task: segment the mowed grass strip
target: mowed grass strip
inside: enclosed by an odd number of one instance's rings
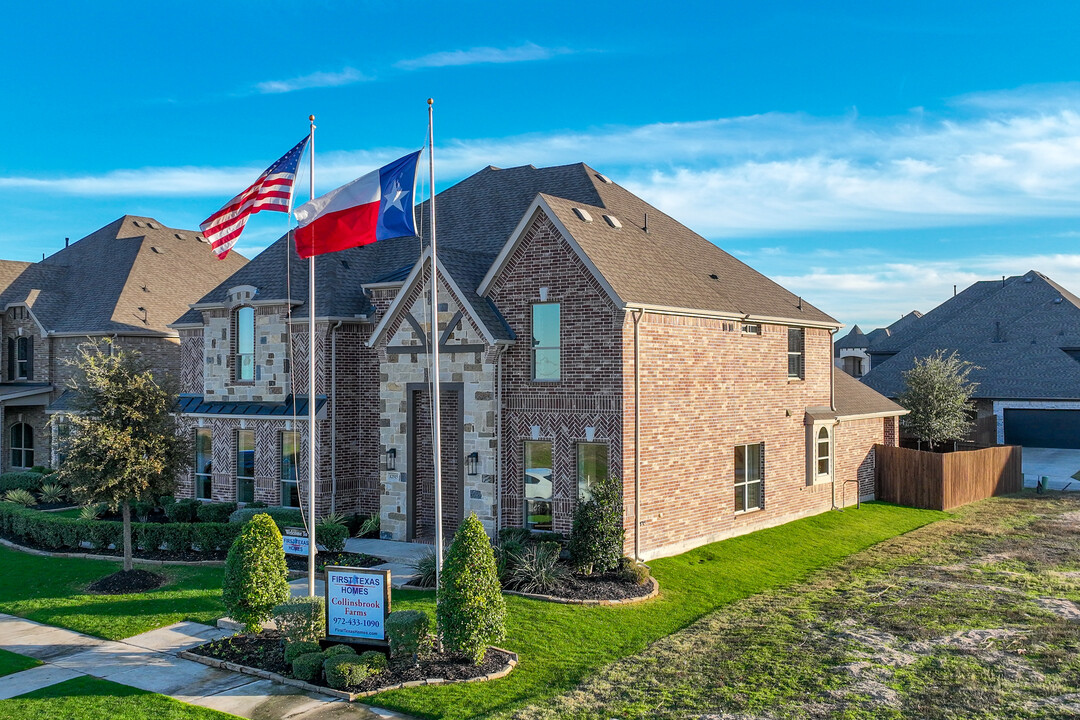
[[[6,650],[0,649],[0,676],[7,675],[35,667],[41,664],[37,659],[17,654]]]
[[[221,600],[222,569],[218,567],[176,566],[141,566],[169,577],[169,582],[159,590],[138,594],[108,596],[87,593],[86,588],[91,582],[122,569],[118,562],[71,558],[42,557],[0,547],[0,611],[110,640],[119,640],[150,630],[186,620],[212,624],[225,613]]]
[[[62,718],[66,720],[142,720],[149,718],[156,720],[236,720],[236,716],[180,702],[167,697],[84,675],[0,703],[0,720],[24,720],[28,718]]]
[[[679,556],[649,563],[661,585],[661,596],[652,601],[626,607],[595,607],[562,605],[508,596],[508,634],[505,647],[520,654],[520,666],[508,677],[499,681],[416,688],[384,693],[368,700],[373,704],[424,717],[441,718],[505,717],[517,709],[572,688],[588,675],[621,658],[640,652],[649,644],[684,627],[713,610],[756,593],[792,583],[879,542],[948,516],[944,513],[873,503],[854,509],[828,513],[702,547]],[[423,609],[433,614],[434,598],[431,592],[399,591],[393,595],[393,609]]]

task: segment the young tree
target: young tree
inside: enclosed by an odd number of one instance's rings
[[[440,579],[437,597],[436,613],[438,629],[446,649],[466,656],[476,664],[482,663],[488,644],[504,639],[506,608],[498,577],[492,547],[481,523],[473,513],[460,525],[447,552]]]
[[[907,389],[896,399],[910,414],[901,417],[901,425],[908,432],[932,447],[946,441],[961,438],[968,432],[973,424],[969,415],[971,397],[978,384],[968,379],[971,372],[978,368],[970,362],[963,361],[955,351],[947,356],[941,349],[933,355],[921,359],[915,357],[914,366],[903,374]]]
[[[247,522],[228,552],[223,582],[223,601],[232,618],[244,623],[247,632],[258,632],[262,622],[270,618],[274,607],[289,601],[288,571],[285,559],[281,534],[272,518],[267,513],[259,513]]]
[[[174,492],[176,474],[184,468],[189,457],[188,440],[178,433],[176,419],[170,412],[176,403],[176,393],[152,373],[150,363],[137,352],[123,350],[106,339],[81,345],[74,361],[75,374],[67,385],[75,393],[74,411],[66,417],[70,431],[61,444],[65,459],[58,473],[61,480],[69,484],[76,498],[85,503],[107,503],[111,508],[121,507],[123,519],[124,571],[132,570],[131,504],[136,501]]]

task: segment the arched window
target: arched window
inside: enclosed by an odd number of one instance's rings
[[[248,305],[237,309],[234,314],[235,341],[234,376],[236,381],[247,382],[255,381],[255,322],[254,309]]]
[[[11,466],[18,468],[29,468],[34,466],[33,431],[30,425],[26,423],[17,423],[11,427],[10,432]]]
[[[828,427],[821,427],[818,432],[816,441],[817,473],[818,477],[831,475],[832,456],[831,458],[831,440]]]

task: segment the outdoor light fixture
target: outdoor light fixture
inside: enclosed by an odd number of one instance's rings
[[[474,451],[467,456],[467,474],[471,476],[477,475],[479,460],[478,452]]]
[[[391,448],[386,451],[386,470],[391,471],[396,469],[396,448]]]

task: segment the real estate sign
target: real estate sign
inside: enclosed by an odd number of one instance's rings
[[[285,554],[307,556],[309,552],[309,546],[308,533],[304,528],[286,527],[283,534],[283,546]]]
[[[365,641],[382,643],[386,641],[385,620],[390,611],[390,571],[336,566],[327,566],[326,571],[326,611],[327,639],[342,641]]]

